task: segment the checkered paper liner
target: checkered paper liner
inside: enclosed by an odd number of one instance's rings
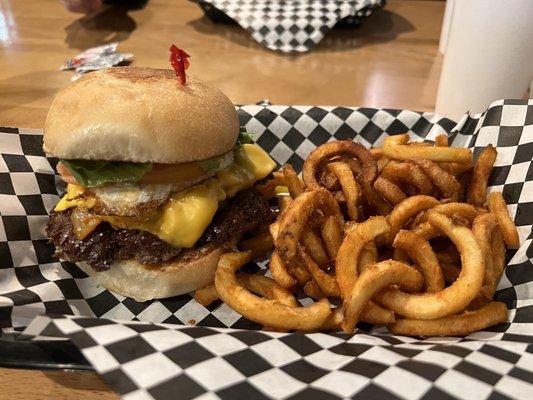
[[[508,267],[497,291],[497,299],[508,304],[510,322],[467,337],[419,340],[387,334],[383,328],[349,336],[338,334],[285,334],[257,331],[258,326],[244,319],[220,302],[204,309],[188,295],[141,304],[97,287],[72,263],[56,261],[43,233],[48,212],[58,200],[57,182],[53,170],[57,161],[43,157],[41,131],[0,128],[0,210],[2,227],[0,234],[0,324],[6,331],[26,329],[23,336],[40,340],[56,337],[70,338],[114,390],[128,399],[143,398],[168,399],[179,393],[182,398],[340,398],[360,396],[364,398],[524,398],[533,398],[533,269],[532,260],[533,171],[531,164],[533,153],[533,102],[504,100],[493,103],[482,116],[464,116],[458,124],[430,113],[366,108],[255,105],[238,107],[241,121],[278,163],[290,162],[299,170],[309,152],[322,143],[337,139],[355,139],[368,146],[379,145],[388,134],[409,132],[414,139],[430,139],[441,133],[449,133],[452,145],[472,148],[476,154],[488,143],[495,144],[499,154],[491,180],[491,189],[502,190],[519,230],[522,247],[507,253]],[[33,318],[42,314],[74,314],[70,316]],[[193,321],[203,326],[186,326]]]
[[[341,20],[350,19],[358,23],[363,18],[371,14],[374,9],[381,7],[385,4],[385,0],[200,0],[201,5],[205,10],[207,4],[224,13],[251,34],[252,38],[261,44],[272,50],[284,52],[307,52],[320,42],[326,33]]]

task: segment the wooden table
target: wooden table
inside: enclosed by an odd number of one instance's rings
[[[236,104],[252,103],[265,98],[276,104],[356,105],[423,110],[433,110],[441,62],[437,49],[444,2],[391,0],[385,9],[369,17],[360,29],[333,30],[312,52],[305,54],[279,54],[266,49],[251,39],[247,32],[237,27],[214,24],[204,17],[200,9],[188,1],[164,0],[150,0],[145,9],[127,13],[111,9],[90,17],[69,13],[56,1],[27,0],[23,1],[0,0],[0,9],[6,26],[0,25],[0,125],[41,128],[52,100],[58,89],[68,84],[73,73],[57,70],[66,59],[89,47],[120,39],[119,51],[135,53],[134,65],[168,68],[168,46],[173,42],[191,53],[191,72],[223,90]]]
[[[89,17],[68,13],[55,1],[30,0],[20,1],[0,0],[0,126],[42,128],[51,102],[57,90],[69,83],[72,72],[61,72],[57,69],[68,58],[89,47],[116,40],[121,42],[119,50],[136,54],[134,65],[168,68],[168,46],[173,42],[191,53],[191,71],[210,83],[219,87],[236,103],[252,103],[265,98],[276,104],[356,105],[423,110],[433,110],[441,63],[437,48],[444,6],[444,2],[426,1],[389,0],[386,8],[369,17],[360,29],[333,30],[311,53],[290,55],[274,53],[254,42],[245,31],[233,26],[215,25],[205,18],[197,7],[187,1],[165,0],[151,0],[145,9],[127,12],[110,9]],[[60,372],[0,369],[0,398],[43,399],[106,399],[117,398],[96,374],[84,372]]]

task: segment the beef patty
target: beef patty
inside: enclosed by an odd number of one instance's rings
[[[172,246],[151,233],[138,230],[115,229],[106,222],[101,222],[94,231],[82,240],[77,238],[70,218],[71,210],[67,210],[60,212],[52,212],[46,228],[46,232],[50,240],[56,247],[56,257],[72,261],[85,261],[95,269],[101,271],[109,269],[115,260],[134,259],[143,264],[160,264],[168,262],[179,257],[181,249]],[[238,240],[242,234],[259,226],[270,222],[273,216],[268,203],[260,193],[253,188],[240,192],[230,200],[227,207],[218,211],[212,222],[196,245],[199,246],[208,244],[221,245],[234,240]]]

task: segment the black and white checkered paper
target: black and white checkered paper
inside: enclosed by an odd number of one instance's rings
[[[43,156],[41,131],[1,128],[0,133],[0,325],[4,331],[25,330],[20,339],[66,338],[74,343],[110,386],[126,399],[222,398],[269,398],[312,399],[316,398],[439,399],[533,399],[533,233],[533,102],[504,100],[493,103],[482,116],[466,116],[457,124],[429,113],[366,108],[254,105],[238,107],[241,121],[278,163],[290,162],[298,169],[310,151],[322,143],[337,139],[354,139],[368,146],[379,145],[388,134],[409,132],[414,139],[430,139],[441,133],[449,133],[452,145],[472,148],[476,154],[489,142],[497,146],[498,156],[490,184],[492,190],[502,190],[518,227],[522,246],[507,253],[508,265],[495,297],[509,306],[509,322],[462,338],[430,338],[423,340],[391,335],[381,328],[353,335],[312,333],[278,333],[257,331],[258,326],[244,319],[219,302],[205,309],[188,295],[163,300],[140,303],[99,288],[72,263],[57,261],[43,234],[48,212],[58,200],[58,183],[53,171],[56,161]]]
[[[253,39],[272,50],[284,52],[304,52],[308,51],[321,41],[325,34],[340,21],[350,19],[355,26],[363,18],[369,15],[375,9],[384,5],[386,0],[201,0],[202,4],[207,4],[224,13],[250,33]]]

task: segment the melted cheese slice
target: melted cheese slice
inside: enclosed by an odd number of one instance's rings
[[[217,173],[216,176],[177,194],[173,195],[156,216],[149,220],[143,220],[133,217],[99,216],[102,220],[109,222],[115,228],[136,229],[146,231],[156,235],[161,239],[176,247],[192,247],[201,236],[212,220],[218,208],[218,203],[228,197],[232,197],[239,191],[252,186],[254,182],[264,178],[273,171],[276,165],[266,152],[256,145],[252,144],[245,144],[235,152],[235,162],[227,168]],[[63,211],[71,207],[78,207],[91,208],[90,200],[79,196],[84,192],[84,188],[76,185],[69,184],[66,194],[56,206],[55,211]]]
[[[106,221],[116,228],[135,229],[146,231],[156,235],[161,239],[176,247],[193,247],[213,218],[218,208],[219,193],[206,184],[196,185],[181,193],[172,196],[155,218],[145,221],[135,217],[125,217],[101,216],[102,220]]]
[[[94,199],[86,199],[80,196],[85,192],[85,189],[81,186],[73,184],[67,184],[67,192],[60,200],[53,210],[57,212],[63,211],[69,208],[74,207],[80,207],[91,208],[94,204]]]

